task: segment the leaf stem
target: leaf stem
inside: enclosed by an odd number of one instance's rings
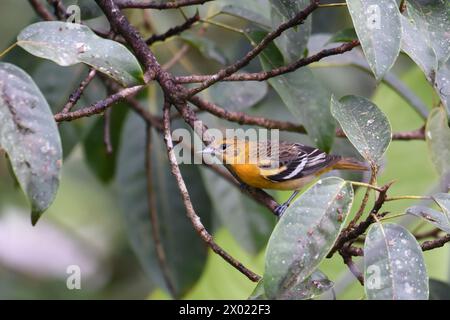
[[[0,58],[1,58],[12,50],[18,43],[19,42],[15,42],[2,52],[0,54]]]
[[[369,184],[360,182],[352,181],[347,181],[350,183],[355,186],[365,187],[366,188],[375,190],[379,192],[383,191],[379,187]]]
[[[395,214],[391,216],[389,216],[379,219],[379,221],[382,221],[398,218],[406,215],[406,213],[398,213],[400,214]]]
[[[319,6],[317,7],[322,8],[339,7],[343,7],[347,6],[347,3],[331,3],[329,4],[319,4]]]
[[[400,196],[388,197],[384,200],[387,201],[406,200],[431,200],[431,197],[427,196],[413,196],[408,195],[404,196]]]
[[[200,19],[199,22],[200,22],[213,25],[230,31],[238,33],[243,35],[246,33],[241,29],[235,28],[231,26],[224,24],[213,20],[209,20],[208,18],[206,19]]]

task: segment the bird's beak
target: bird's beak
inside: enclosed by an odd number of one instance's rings
[[[205,154],[210,154],[214,155],[215,153],[215,148],[214,148],[210,146],[209,146],[204,149],[198,152],[198,153]]]

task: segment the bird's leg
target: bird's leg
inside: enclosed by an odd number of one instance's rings
[[[275,213],[278,217],[281,217],[294,199],[299,193],[301,191],[297,190],[295,191],[294,191],[287,201],[280,205],[276,208]]]

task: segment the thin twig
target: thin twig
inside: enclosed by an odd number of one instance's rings
[[[80,118],[93,116],[93,115],[102,113],[110,106],[127,97],[135,94],[145,87],[141,85],[136,86],[124,89],[110,96],[103,100],[99,101],[88,107],[82,108],[82,109],[67,113],[59,113],[54,116],[56,122],[67,121],[72,121]]]
[[[94,78],[96,75],[96,70],[93,68],[91,68],[86,78],[81,82],[79,86],[70,96],[68,101],[61,111],[61,113],[65,114],[69,112],[70,112],[73,107],[78,101],[86,88]]]
[[[421,244],[421,247],[423,251],[427,251],[430,250],[444,246],[447,242],[450,242],[450,236],[448,233],[447,235],[441,238],[434,240],[426,241]]]
[[[45,20],[50,21],[56,20],[55,19],[55,18],[47,9],[43,3],[42,3],[38,0],[29,0],[30,5],[31,5],[36,13],[38,13],[39,16]]]
[[[168,153],[171,171],[175,178],[185,206],[187,215],[191,221],[194,228],[200,236],[211,249],[218,254],[225,260],[246,276],[252,281],[256,282],[260,280],[260,276],[248,269],[240,262],[231,256],[218,245],[215,242],[212,237],[205,228],[201,222],[200,218],[196,213],[193,206],[186,186],[177,162],[175,154],[173,150],[173,143],[171,135],[170,120],[170,103],[166,100],[163,111],[164,137]]]
[[[104,121],[104,128],[103,132],[104,144],[106,149],[106,153],[110,156],[113,152],[113,148],[111,140],[111,113],[112,109],[108,108],[105,112],[103,117]]]
[[[392,184],[393,183],[389,183],[382,187],[381,186],[381,191],[378,196],[372,209],[371,212],[366,219],[357,225],[350,228],[348,227],[343,230],[339,236],[335,244],[327,256],[327,258],[331,258],[335,252],[341,249],[348,242],[350,242],[356,239],[364,233],[375,220],[376,215],[378,214],[382,207],[388,191]],[[381,218],[388,213],[379,214]]]
[[[156,34],[147,39],[146,42],[149,46],[159,41],[164,41],[169,38],[179,34],[191,28],[194,24],[200,20],[200,16],[198,12],[195,12],[197,13],[193,16],[189,18],[182,24],[169,29],[169,30],[162,34]]]
[[[118,7],[123,8],[147,9],[156,9],[160,10],[171,9],[175,9],[187,6],[200,5],[204,4],[204,3],[213,1],[215,0],[180,0],[164,2],[159,1],[147,0],[115,0]]]

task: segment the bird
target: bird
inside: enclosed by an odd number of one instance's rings
[[[235,137],[233,138],[216,139],[203,149],[200,153],[213,155],[222,162],[239,182],[242,188],[250,186],[258,189],[289,190],[293,192],[287,201],[277,207],[274,213],[280,218],[304,186],[323,174],[332,170],[346,170],[369,171],[369,165],[356,159],[326,153],[317,148],[298,143],[283,141],[264,141],[260,142]]]

